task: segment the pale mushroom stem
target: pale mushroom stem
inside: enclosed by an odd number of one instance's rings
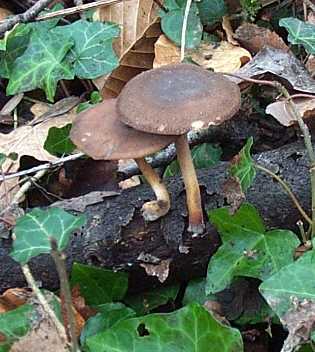
[[[188,231],[193,233],[197,235],[203,233],[205,228],[203,217],[203,212],[202,208],[200,190],[198,181],[190,150],[186,134],[180,136],[175,142],[178,160],[180,167],[185,186],[186,192],[186,197],[189,219],[189,224]]]
[[[139,158],[135,160],[138,166],[146,180],[150,185],[154,192],[156,196],[156,200],[147,202],[142,206],[142,215],[146,221],[153,221],[167,214],[170,208],[170,197],[168,191],[166,187],[162,181],[159,176],[150,165],[146,162],[144,158]]]

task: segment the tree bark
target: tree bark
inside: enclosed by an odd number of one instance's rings
[[[208,261],[220,244],[219,236],[211,224],[207,223],[205,235],[193,239],[187,231],[187,217],[183,185],[180,177],[167,179],[167,186],[171,194],[172,205],[170,213],[160,220],[145,224],[140,214],[141,207],[145,201],[152,199],[153,193],[146,185],[124,191],[119,195],[106,198],[101,202],[87,207],[85,211],[88,221],[86,227],[73,235],[67,252],[69,269],[73,262],[87,263],[116,270],[129,270],[131,290],[136,291],[158,283],[158,279],[147,275],[143,267],[144,264],[156,264],[155,268],[165,274],[165,269],[170,263],[168,281],[185,280],[205,274]],[[299,212],[295,209],[290,199],[279,184],[266,175],[258,173],[254,185],[247,191],[247,200],[257,207],[268,228],[280,228],[297,230],[296,223],[300,218]],[[257,162],[271,169],[287,181],[306,210],[310,209],[310,188],[308,162],[303,146],[298,142],[270,152],[258,154],[255,158]],[[206,210],[224,206],[225,200],[222,191],[222,185],[227,176],[227,163],[220,163],[216,168],[201,170],[198,174],[206,217]],[[9,256],[11,241],[7,239],[2,239],[0,249],[0,291],[10,287],[22,287],[25,283],[20,267]],[[58,286],[58,278],[52,261],[48,255],[42,255],[32,260],[30,264],[35,277],[46,288],[55,290]]]

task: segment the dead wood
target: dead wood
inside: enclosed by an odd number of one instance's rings
[[[88,206],[85,211],[89,222],[86,227],[73,235],[67,254],[69,267],[74,261],[121,270],[129,270],[132,290],[142,289],[157,282],[156,278],[148,277],[143,269],[142,264],[163,264],[165,269],[170,262],[169,281],[186,280],[205,273],[208,260],[219,246],[219,238],[214,228],[208,223],[206,233],[203,237],[193,238],[186,231],[186,219],[185,196],[181,179],[175,176],[166,182],[171,193],[172,201],[172,208],[169,214],[160,221],[144,224],[139,211],[144,201],[150,200],[153,195],[148,186],[142,186],[125,191],[119,195],[106,198],[103,202]],[[248,191],[247,200],[257,207],[269,228],[287,228],[296,230],[296,221],[300,219],[299,214],[282,188],[268,176],[259,173],[253,187]],[[256,155],[256,161],[270,168],[288,182],[305,208],[309,210],[310,194],[308,163],[302,144],[295,143],[272,151]],[[225,201],[221,189],[227,174],[227,163],[221,163],[217,167],[199,172],[199,178],[205,210],[225,206]],[[20,287],[25,285],[22,273],[18,266],[8,255],[12,243],[7,239],[2,239],[0,249],[0,291],[12,287]],[[36,279],[40,281],[45,288],[54,289],[58,288],[58,279],[51,259],[44,255],[32,260],[31,267]]]

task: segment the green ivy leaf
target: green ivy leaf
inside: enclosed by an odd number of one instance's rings
[[[284,18],[279,21],[279,25],[286,28],[289,34],[288,37],[289,42],[293,44],[303,45],[306,51],[310,54],[315,54],[315,26],[311,24],[292,17],[287,17],[289,18]]]
[[[99,103],[103,101],[103,97],[101,96],[100,92],[96,91],[93,91],[90,96],[90,100],[79,104],[77,107],[76,112],[79,113]]]
[[[124,299],[124,302],[134,310],[135,310],[138,315],[142,315],[146,314],[152,310],[157,308],[169,302],[174,302],[178,294],[179,290],[179,285],[173,285],[171,286],[163,287],[159,288],[155,288],[154,290],[141,293],[136,294],[138,295],[129,296]]]
[[[20,263],[23,264],[27,263],[31,258],[44,253],[49,253],[51,250],[50,238],[53,237],[57,242],[59,251],[66,249],[71,233],[85,224],[85,216],[74,216],[59,208],[51,208],[44,210],[37,208],[18,219],[14,228],[14,234],[16,238],[13,242],[13,250],[10,255],[14,259]]]
[[[251,204],[243,204],[239,210],[233,215],[229,214],[228,209],[222,208],[213,210],[208,213],[211,223],[214,224],[220,234],[223,243],[208,264],[206,294],[215,293],[224,289],[229,285],[235,277],[244,276],[256,278],[264,280],[280,270],[283,267],[293,261],[294,250],[300,243],[296,235],[292,232],[288,230],[276,230],[266,231],[264,224],[256,209]]]
[[[0,167],[1,167],[7,158],[7,156],[5,154],[1,153],[0,154]]]
[[[0,351],[10,351],[10,345],[20,338],[26,335],[32,326],[32,321],[36,315],[32,306],[28,304],[25,304],[15,309],[1,314],[0,315],[0,333],[5,337],[5,341],[0,343]]]
[[[194,147],[191,152],[194,165],[196,169],[209,168],[215,166],[220,160],[222,153],[222,149],[219,147],[209,143],[204,143]],[[168,177],[177,175],[180,173],[180,169],[179,164],[177,160],[175,160],[167,167],[164,173],[163,177]]]
[[[69,54],[74,63],[74,71],[75,75],[82,79],[93,79],[103,75],[109,73],[118,66],[118,59],[112,47],[113,39],[119,36],[119,25],[112,23],[91,22],[84,20],[79,20],[69,25],[56,27],[53,32],[59,35],[64,35],[70,38],[74,41],[74,45]]]
[[[190,351],[201,352],[219,351],[226,352],[236,351],[240,352],[244,350],[240,332],[236,329],[224,325],[214,319],[202,306],[196,304],[192,304],[177,311],[167,314],[154,314],[122,321],[116,324],[112,328],[92,337],[87,339],[87,345],[90,352],[104,352],[108,351],[125,352],[161,352],[192,352]]]
[[[289,310],[293,311],[297,308],[294,306],[294,302],[292,298],[296,298],[300,303],[304,299],[308,299],[315,302],[315,288],[313,279],[315,276],[315,251],[313,250],[303,255],[300,259],[293,263],[284,267],[278,272],[266,280],[260,285],[259,289],[267,302],[280,318],[283,318],[284,316]]]
[[[82,347],[85,343],[87,338],[97,334],[105,330],[110,328],[120,321],[135,317],[136,313],[131,309],[120,303],[109,303],[101,306],[97,307],[101,311],[94,316],[88,319],[85,324],[80,336],[80,340]]]
[[[185,292],[183,300],[183,305],[187,305],[193,303],[198,303],[202,305],[208,300],[212,299],[215,300],[215,295],[207,295],[206,292],[205,288],[206,284],[206,279],[204,278],[200,278],[189,281],[189,282],[185,290]]]
[[[222,17],[227,14],[227,8],[224,0],[202,0],[199,2],[197,2],[198,10],[199,8],[200,17],[202,24],[211,26],[217,22],[221,21]]]
[[[172,0],[170,1],[166,1],[165,6],[170,10],[166,13],[161,11],[161,27],[164,34],[178,46],[181,46],[181,39],[183,22],[186,3],[186,1],[179,1]],[[203,28],[199,17],[198,8],[196,3],[192,3],[189,14],[188,19],[186,32],[186,36],[185,47],[189,49],[198,47],[201,41],[202,34]]]
[[[245,192],[252,184],[254,180],[256,175],[256,171],[253,160],[251,156],[251,148],[253,144],[253,139],[251,136],[247,141],[245,146],[241,150],[237,156],[233,158],[232,164],[230,168],[230,172],[232,176],[238,178],[241,185],[242,191]]]
[[[128,274],[124,272],[114,272],[110,270],[103,269],[96,267],[75,263],[73,266],[71,276],[71,286],[80,285],[80,292],[86,300],[87,304],[92,305],[98,305],[120,300],[125,296],[128,286]]]
[[[50,154],[54,155],[59,156],[63,154],[69,154],[74,151],[76,147],[72,142],[70,139],[69,135],[72,125],[73,124],[69,124],[60,128],[56,127],[52,127],[50,128],[44,145],[44,149],[48,151]]]
[[[10,76],[10,80],[7,89],[7,94],[12,95],[40,88],[44,90],[49,101],[53,101],[58,81],[62,79],[73,79],[74,77],[69,61],[65,57],[68,52],[73,45],[73,41],[61,34],[57,35],[51,31],[34,31],[31,35],[30,41],[28,46],[24,53],[16,59],[12,68]]]
[[[9,79],[15,60],[24,53],[28,46],[29,40],[30,40],[31,28],[29,25],[23,24],[19,24],[6,34],[2,42],[1,46],[3,51],[0,54],[0,75],[1,77]]]

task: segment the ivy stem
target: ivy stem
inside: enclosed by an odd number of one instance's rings
[[[304,244],[306,244],[308,240],[308,237],[306,233],[305,232],[304,226],[302,221],[300,220],[298,221],[296,222],[298,223],[296,223],[299,229],[302,239]]]
[[[49,317],[54,324],[59,335],[62,341],[66,342],[67,341],[67,337],[65,329],[61,322],[60,322],[52,308],[50,306],[47,300],[43,294],[38,287],[28,265],[26,264],[25,264],[21,266],[23,273],[29,286],[32,290],[34,294],[35,294],[44,311]]]
[[[299,211],[303,218],[312,226],[313,222],[311,218],[306,213],[298,200],[288,185],[283,179],[270,170],[260,165],[255,163],[255,168],[262,171],[267,174],[274,178],[283,188],[287,193],[296,207]]]
[[[71,347],[71,352],[80,352],[80,350],[77,339],[76,334],[76,325],[75,318],[73,312],[72,300],[71,291],[68,279],[65,262],[65,255],[58,250],[58,244],[54,238],[50,238],[51,248],[51,255],[55,263],[59,278],[60,282],[60,289],[61,303],[64,299],[64,307],[66,315],[64,317],[64,325],[68,334],[69,338],[69,342]]]

